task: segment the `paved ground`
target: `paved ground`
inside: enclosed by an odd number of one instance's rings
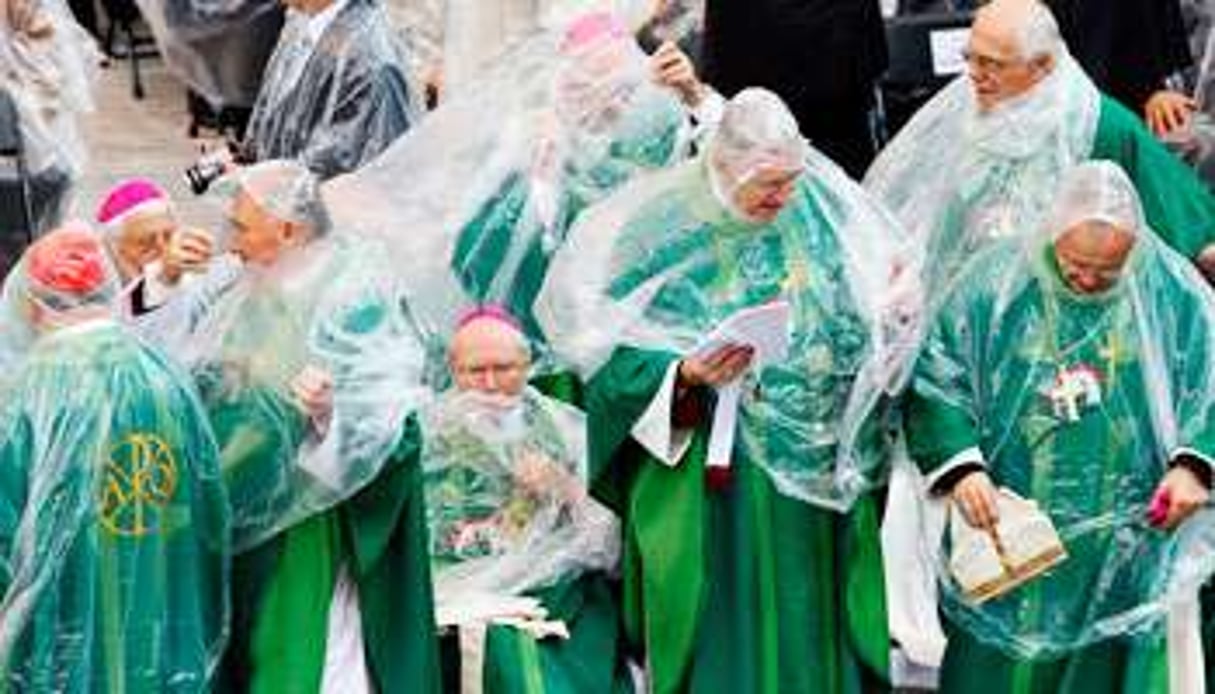
[[[214,202],[197,198],[190,192],[182,178],[182,172],[196,157],[201,143],[189,138],[187,132],[189,122],[184,87],[164,69],[158,59],[141,60],[146,95],[143,100],[136,101],[131,94],[131,79],[128,66],[124,61],[116,61],[99,73],[96,91],[97,109],[83,123],[91,155],[85,177],[72,203],[72,216],[91,219],[102,195],[115,183],[127,177],[142,176],[155,180],[170,192],[178,206],[179,214],[186,223],[210,227],[221,220],[219,208]]]

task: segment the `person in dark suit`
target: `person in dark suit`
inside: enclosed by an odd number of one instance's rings
[[[1174,129],[1186,119],[1195,106],[1189,96],[1169,89],[1168,79],[1191,66],[1192,58],[1179,0],[1120,0],[1116,4],[1105,0],[1044,0],[1058,20],[1064,39],[1075,58],[1103,91],[1143,117],[1157,134]]]
[[[818,147],[855,177],[861,176],[876,153],[870,121],[876,82],[888,64],[884,30],[879,0],[707,0],[703,51],[707,81],[727,97],[751,85],[772,89],[787,103],[797,119],[802,132]]]
[[[258,162],[281,158],[298,159],[323,180],[355,170],[384,150],[415,122],[421,106],[411,85],[404,48],[393,33],[380,0],[283,0],[288,7],[288,18],[262,78],[262,83],[240,152],[242,162]]]

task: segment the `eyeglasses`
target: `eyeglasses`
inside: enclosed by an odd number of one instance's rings
[[[977,53],[966,47],[962,52],[962,57],[971,68],[984,74],[1003,73],[1011,68],[1026,64],[1021,60],[1007,60]]]

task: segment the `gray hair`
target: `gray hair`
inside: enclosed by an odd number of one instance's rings
[[[1029,5],[1024,23],[1017,33],[1018,45],[1024,60],[1033,60],[1047,56],[1058,59],[1064,48],[1064,43],[1058,23],[1049,7],[1039,0],[1028,0]]]
[[[737,184],[763,164],[773,164],[793,170],[802,168],[808,152],[808,146],[799,129],[797,121],[785,103],[775,94],[765,89],[752,87],[742,90],[727,103],[719,125],[708,145],[709,161],[730,185]]]
[[[221,193],[234,197],[238,191],[248,195],[261,207],[275,217],[284,221],[309,227],[314,237],[326,236],[332,229],[332,221],[321,194],[319,178],[299,161],[280,159],[261,162],[239,169],[230,176]]]

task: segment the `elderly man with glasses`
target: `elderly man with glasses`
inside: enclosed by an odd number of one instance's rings
[[[997,238],[1023,234],[1037,226],[1063,174],[1069,167],[1094,158],[1116,161],[1134,182],[1152,227],[1175,249],[1199,264],[1209,274],[1215,267],[1215,201],[1190,170],[1155,140],[1137,116],[1099,90],[1069,53],[1050,9],[1036,0],[996,0],[978,11],[964,55],[970,70],[928,103],[886,148],[867,174],[864,184],[901,218],[932,260],[924,270],[930,287],[943,288],[967,259]]]

